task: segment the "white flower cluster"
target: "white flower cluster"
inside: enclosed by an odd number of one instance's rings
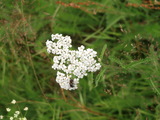
[[[9,120],[27,120],[27,118],[25,117],[19,117],[21,113],[19,112],[21,111],[15,111],[13,115],[14,116],[9,116]],[[12,100],[11,103],[12,104],[16,104],[16,100]],[[10,108],[6,108],[6,111],[9,112],[12,110]],[[26,107],[25,106],[24,111],[28,111],[28,107]],[[0,119],[3,119],[5,117],[2,115],[0,115]],[[21,116],[22,116],[22,115],[21,114]]]
[[[70,36],[62,36],[62,34],[52,34],[51,36],[51,40],[47,40],[46,43],[48,53],[51,53],[55,55],[53,59],[54,65],[53,63],[52,67],[54,70],[58,70],[57,74],[56,81],[60,84],[61,88],[68,90],[74,90],[78,88],[77,85],[79,83],[79,79],[85,77],[83,76],[87,76],[87,72],[94,72],[100,69],[101,65],[94,59],[97,55],[97,52],[92,49],[85,49],[85,48],[82,44],[79,48],[78,46],[78,50],[71,50],[72,45],[71,44],[71,40]]]

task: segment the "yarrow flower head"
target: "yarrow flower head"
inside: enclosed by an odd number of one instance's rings
[[[23,116],[23,114],[20,111],[17,111],[18,110],[15,111],[9,107],[6,108],[6,110],[9,113],[9,116],[3,116],[3,115],[0,115],[0,119],[5,119],[6,120],[7,119],[8,120],[9,119],[9,120],[27,120],[27,118],[25,116]],[[16,100],[13,99],[13,100],[11,101],[11,104],[16,104],[17,103]],[[25,107],[23,110],[27,113],[28,110],[28,107]],[[19,106],[18,106],[18,109],[19,109]],[[26,114],[25,114],[26,115]],[[8,118],[8,119],[7,118]]]
[[[71,43],[71,39],[70,36],[62,36],[62,34],[52,34],[51,36],[51,40],[47,40],[46,43],[48,53],[51,53],[55,55],[53,58],[53,63],[52,67],[54,70],[58,70],[57,74],[56,81],[57,82],[60,84],[61,88],[68,90],[74,90],[78,88],[77,86],[79,82],[79,78],[80,79],[87,75],[88,72],[94,72],[100,69],[101,67],[100,63],[96,63],[98,62],[94,59],[97,55],[97,52],[92,49],[85,49],[85,48],[82,44],[79,48],[78,46],[78,50],[71,50],[70,48],[72,47]]]

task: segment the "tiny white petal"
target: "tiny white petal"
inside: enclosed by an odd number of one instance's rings
[[[12,100],[11,103],[14,104],[16,103],[16,100]]]
[[[4,116],[2,115],[0,115],[0,119],[3,119]]]
[[[6,108],[6,111],[9,112],[12,110],[10,108]]]
[[[26,107],[25,106],[24,111],[28,111],[28,107]]]
[[[13,120],[13,117],[10,117],[10,120]]]
[[[16,114],[20,114],[20,111],[15,111]]]

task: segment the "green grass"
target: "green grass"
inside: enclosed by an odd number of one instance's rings
[[[0,70],[0,115],[8,116],[12,113],[7,113],[5,109],[10,106],[13,111],[18,109],[17,106],[11,105],[10,103],[13,99],[17,100],[19,108],[23,111],[24,106],[29,107],[26,117],[30,120],[160,120],[160,35],[160,29],[159,14],[160,10],[150,9],[139,7],[140,8],[126,6],[126,2],[106,0],[96,0],[93,1],[103,5],[103,7],[92,4],[88,6],[83,5],[84,9],[80,9],[72,7],[65,7],[59,4],[56,4],[56,0],[14,0],[2,0],[0,3],[0,52],[1,56],[0,59],[1,63]],[[47,39],[50,39],[50,34],[60,33],[71,36],[73,45],[75,49],[82,44],[88,48],[92,48],[98,52],[98,55],[101,59],[102,69],[95,73],[89,73],[89,75],[80,80],[79,88],[74,91],[68,91],[61,89],[55,80],[56,76],[56,71],[51,68],[52,64],[52,56],[47,53],[45,43]],[[94,10],[99,10],[104,9],[96,14],[92,14]],[[76,2],[72,0],[68,0],[64,3]],[[138,0],[137,3],[142,3],[142,1]],[[92,11],[88,13],[86,10]],[[132,0],[128,1],[131,2],[135,2]],[[9,118],[3,118],[6,120]]]

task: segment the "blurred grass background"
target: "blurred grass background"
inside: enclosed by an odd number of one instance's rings
[[[7,115],[5,108],[10,105],[12,99],[17,100],[20,108],[28,106],[29,110],[26,116],[29,120],[115,120],[160,120],[160,13],[158,1],[138,0],[118,0],[97,0],[91,1],[79,0],[75,1],[71,0],[60,1],[52,0],[0,0],[0,59],[1,63],[0,70],[0,114]],[[91,73],[86,77],[80,80],[79,88],[74,91],[68,91],[60,89],[59,85],[55,82],[56,72],[51,68],[53,56],[47,53],[45,43],[47,39],[50,39],[50,34],[61,33],[64,35],[70,35],[73,41],[73,46],[75,49],[82,44],[97,51],[101,61],[102,67],[100,71],[96,73]],[[141,6],[144,4],[148,6],[153,2],[152,8]],[[17,110],[13,106],[12,110]],[[129,3],[132,5],[127,5]]]

